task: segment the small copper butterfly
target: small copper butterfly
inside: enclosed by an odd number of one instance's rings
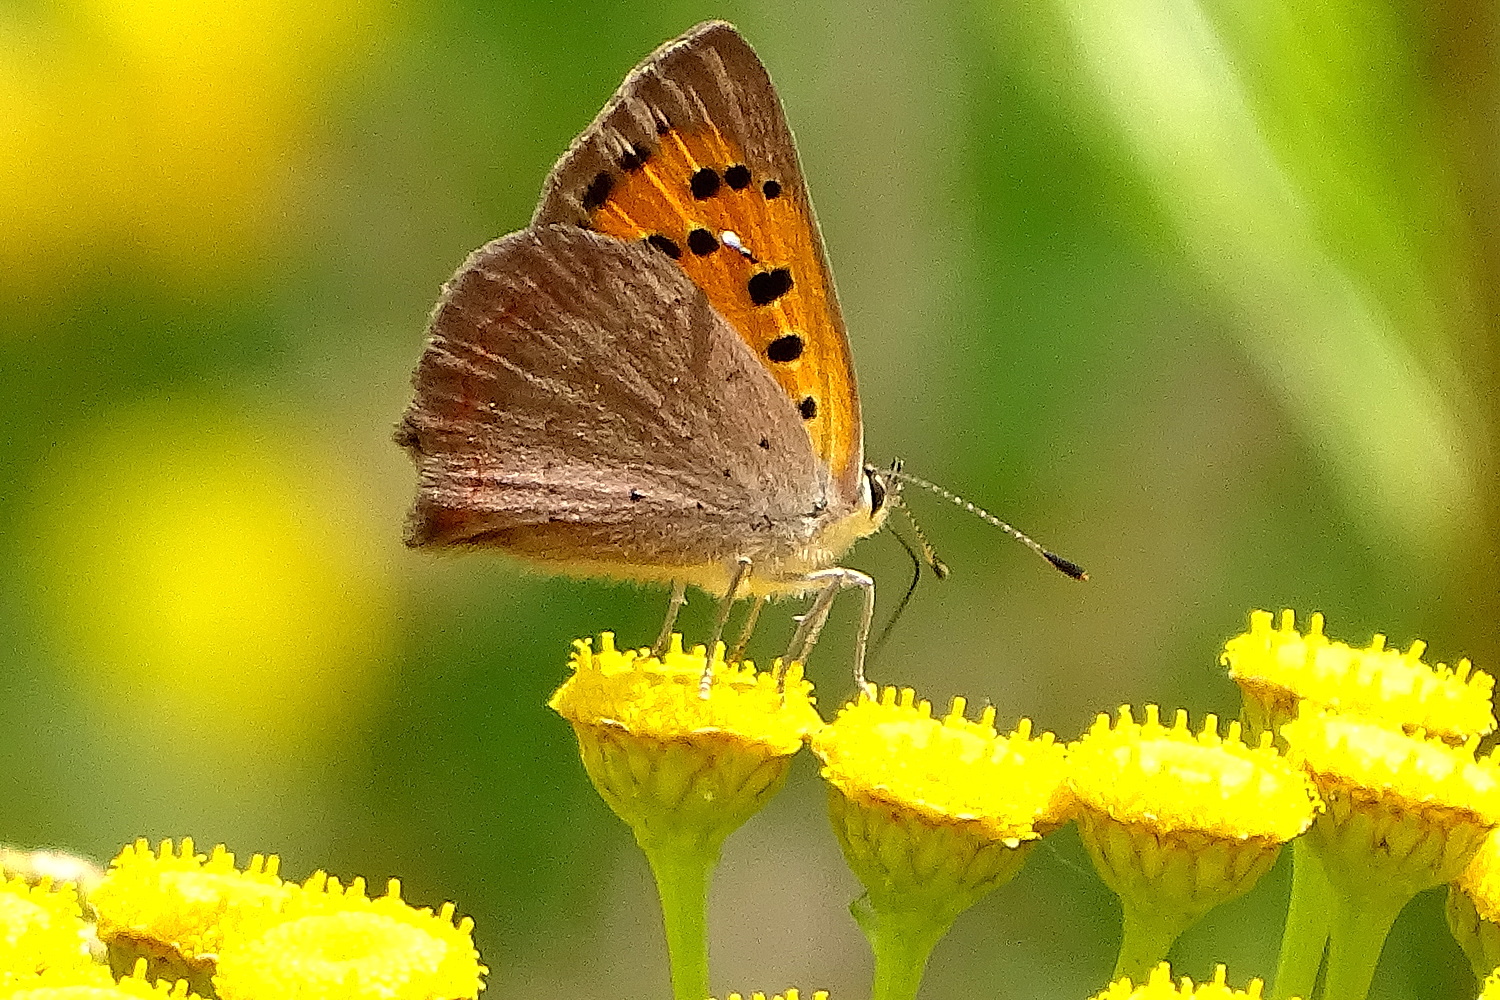
[[[418,465],[419,488],[405,538],[414,547],[494,547],[558,571],[673,584],[673,599],[657,648],[663,648],[687,584],[721,597],[715,642],[736,597],[766,597],[820,592],[793,640],[788,658],[805,658],[839,589],[859,586],[865,598],[855,662],[858,683],[874,604],[874,581],[837,563],[853,542],[880,529],[892,494],[887,474],[864,463],[860,409],[849,343],[792,136],[767,71],[733,25],[708,21],[658,49],[639,65],[553,168],[530,226],[476,250],[443,288],[414,377],[415,397],[395,435]]]

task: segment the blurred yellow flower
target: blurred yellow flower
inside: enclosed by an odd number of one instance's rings
[[[231,5],[205,0],[65,0],[57,4],[12,5],[0,14],[0,117],[6,138],[0,142],[0,267],[7,295],[32,296],[87,274],[90,257],[119,269],[124,255],[195,292],[261,258],[281,221],[294,166],[303,153],[320,93],[381,34],[385,7],[367,0],[340,0],[312,5],[283,0],[251,0]]]
[[[747,998],[738,992],[729,994],[725,1000],[767,1000],[767,995],[757,990]],[[771,997],[770,1000],[800,1000],[801,993],[796,989],[789,989],[783,994],[778,993]],[[811,1000],[828,1000],[829,995],[828,991],[816,991],[812,996]]]
[[[1221,660],[1243,691],[1252,736],[1263,726],[1274,731],[1294,715],[1302,699],[1339,712],[1363,716],[1411,731],[1421,729],[1454,743],[1493,731],[1496,724],[1492,706],[1494,679],[1462,659],[1455,668],[1422,662],[1425,643],[1416,640],[1405,653],[1385,647],[1383,635],[1376,635],[1367,648],[1357,649],[1325,637],[1323,615],[1312,614],[1305,636],[1296,630],[1294,613],[1286,609],[1277,628],[1269,611],[1253,611],[1249,631],[1227,641]]]
[[[1500,831],[1491,831],[1460,876],[1449,885],[1445,910],[1449,928],[1470,962],[1477,981],[1483,982],[1490,973],[1500,967]]]
[[[349,500],[354,475],[337,456],[308,443],[305,429],[253,418],[207,402],[162,401],[112,413],[108,423],[87,424],[59,443],[30,486],[33,513],[25,530],[32,568],[27,578],[59,658],[101,725],[119,727],[150,750],[130,765],[137,780],[153,766],[152,782],[184,781],[180,794],[213,795],[251,787],[269,771],[279,786],[290,769],[314,765],[358,720],[383,672],[391,638],[392,583],[379,527]],[[337,704],[341,725],[330,725],[330,704]]]
[[[197,1000],[199,994],[192,992],[185,981],[153,981],[148,979],[143,965],[116,981],[102,966],[94,966],[75,975],[44,977],[33,983],[22,984],[9,991],[0,991],[2,1000]]]
[[[0,986],[22,982],[37,976],[51,974],[72,974],[93,967],[88,944],[89,937],[74,885],[68,883],[54,884],[48,879],[32,886],[21,877],[6,877],[0,872]]]
[[[1128,977],[1115,981],[1104,991],[1096,995],[1093,1000],[1179,1000],[1261,1000],[1263,987],[1262,980],[1252,979],[1244,991],[1227,986],[1225,965],[1216,966],[1214,980],[1195,987],[1189,977],[1182,977],[1180,984],[1174,984],[1169,965],[1164,962],[1154,967],[1144,985],[1135,986]],[[1287,997],[1280,1000],[1299,1000],[1295,997]]]
[[[258,929],[248,919],[226,937],[213,984],[220,1000],[295,1000],[309,996],[329,1000],[458,1000],[477,997],[487,970],[480,963],[472,941],[472,921],[465,917],[455,923],[453,903],[445,903],[437,913],[412,907],[401,900],[399,883],[392,879],[384,896],[368,899],[361,878],[346,887],[320,872],[295,889],[285,908],[277,914],[261,914]]]

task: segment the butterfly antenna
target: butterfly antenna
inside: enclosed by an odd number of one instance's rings
[[[908,505],[904,503],[899,492],[892,494],[888,502],[893,506],[901,510],[914,533],[922,550],[922,557],[938,579],[946,579],[949,574],[949,568],[940,558]],[[892,470],[899,473],[898,467]]]
[[[899,482],[917,486],[945,499],[975,515],[1003,531],[1032,550],[1061,572],[1073,579],[1082,581],[1088,579],[1088,573],[1075,563],[1046,549],[1027,535],[973,503],[935,484],[915,476],[905,473],[898,468],[892,468],[886,474]]]

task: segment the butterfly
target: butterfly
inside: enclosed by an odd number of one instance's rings
[[[859,400],[850,348],[815,216],[780,101],[764,66],[733,25],[715,21],[699,25],[646,57],[553,168],[529,226],[475,250],[443,289],[414,378],[415,397],[395,433],[418,467],[419,486],[405,541],[418,548],[493,547],[557,571],[672,584],[672,602],[655,650],[661,653],[689,584],[721,598],[710,657],[736,598],[755,598],[743,640],[767,597],[818,593],[788,649],[788,659],[805,659],[839,590],[857,586],[865,597],[856,647],[856,679],[863,690],[863,656],[874,609],[874,580],[837,563],[854,542],[879,530],[895,497],[889,474],[864,463]]]

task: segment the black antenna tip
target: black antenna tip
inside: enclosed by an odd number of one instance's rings
[[[1082,581],[1088,580],[1088,574],[1083,568],[1067,559],[1049,551],[1043,550],[1042,554],[1054,567],[1072,579]]]

